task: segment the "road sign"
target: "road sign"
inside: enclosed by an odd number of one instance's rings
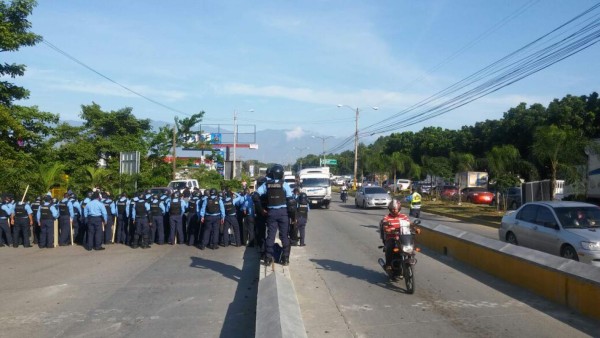
[[[335,159],[321,159],[320,162],[321,165],[337,165],[337,160]]]

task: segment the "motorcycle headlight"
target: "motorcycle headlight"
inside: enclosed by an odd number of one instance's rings
[[[582,247],[587,250],[594,251],[599,251],[600,249],[600,242],[592,242],[582,241],[581,244]]]
[[[402,248],[404,252],[412,252],[413,250],[413,245],[403,245]]]

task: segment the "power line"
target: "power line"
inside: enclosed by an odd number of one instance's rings
[[[118,82],[94,69],[71,55],[64,51],[47,40],[43,38],[43,42],[52,49],[73,61],[96,74],[105,79],[115,84],[131,93],[144,99],[150,102],[160,106],[168,110],[184,115],[192,117],[192,115],[166,105],[142,94]]]
[[[548,33],[477,72],[420,102],[392,116],[364,128],[360,133],[372,135],[379,134],[420,123],[458,108],[507,86],[546,68],[597,43],[600,38],[600,24],[598,13],[586,19],[584,17],[600,7],[600,4],[597,4]],[[422,108],[449,95],[494,75],[493,78],[431,108]],[[511,61],[536,45],[544,43],[548,44],[515,61]],[[573,32],[562,32],[561,30],[572,24],[578,29]],[[340,149],[348,144],[346,139],[332,149]],[[402,117],[413,111],[416,111],[406,118]],[[567,36],[559,39],[561,35]],[[551,43],[554,39],[559,41]],[[582,18],[582,24],[578,22]]]

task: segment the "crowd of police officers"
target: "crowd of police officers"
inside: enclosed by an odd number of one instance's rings
[[[51,195],[39,196],[33,201],[15,201],[12,195],[3,193],[0,208],[0,246],[31,247],[30,239],[41,248],[54,248],[54,221],[58,221],[58,246],[82,245],[87,250],[105,250],[105,245],[118,243],[136,248],[150,248],[151,244],[164,245],[186,244],[204,250],[230,246],[257,247],[265,264],[269,265],[276,261],[284,265],[289,264],[290,246],[295,245],[305,246],[305,231],[309,208],[308,198],[296,188],[293,192],[283,178],[284,168],[277,164],[268,169],[267,176],[257,179],[256,191],[251,192],[246,188],[237,193],[230,190],[205,189],[203,194],[199,189],[171,193],[153,194],[149,190],[140,192],[131,198],[124,193],[114,199],[109,192],[96,189],[80,201],[74,193],[65,193],[62,200],[52,199]],[[277,231],[282,245],[281,251],[274,241]]]

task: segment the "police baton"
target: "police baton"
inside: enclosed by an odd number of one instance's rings
[[[25,199],[26,195],[28,191],[29,185],[27,185],[26,189],[22,198],[21,203],[23,203]]]

